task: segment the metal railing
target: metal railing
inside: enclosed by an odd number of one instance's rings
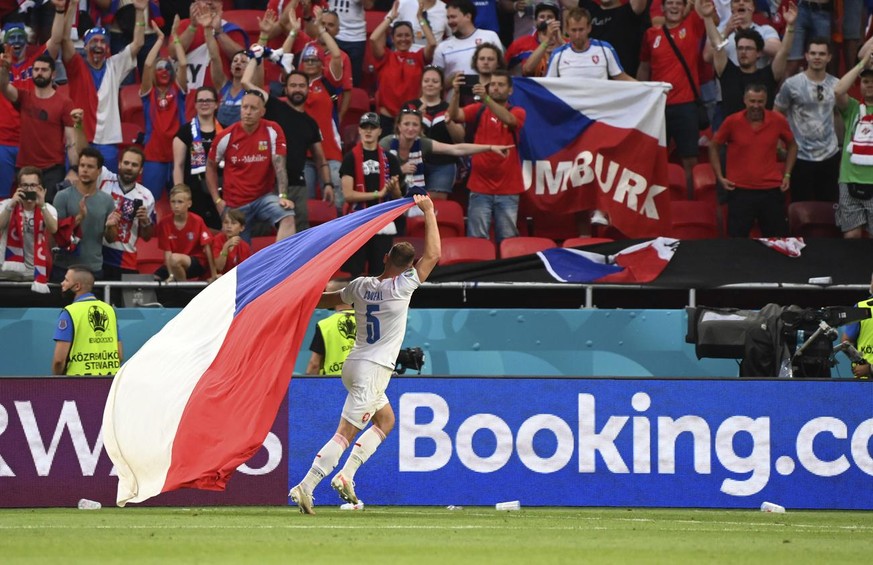
[[[642,285],[593,284],[565,283],[499,282],[482,282],[469,281],[459,282],[423,283],[422,289],[457,289],[461,291],[465,303],[468,290],[561,290],[578,289],[585,294],[584,308],[594,308],[595,290],[687,290],[687,306],[697,306],[697,293],[704,289],[657,287]],[[785,290],[818,291],[868,291],[870,287],[866,284],[828,285],[785,283],[743,283],[718,286],[705,290]],[[98,281],[94,285],[102,291],[104,301],[109,302],[112,289],[138,289],[145,290],[206,288],[207,283],[203,282],[115,281]],[[12,288],[25,289],[30,287],[31,282],[15,282],[1,281],[0,288]],[[141,306],[162,306],[158,303],[148,303]]]

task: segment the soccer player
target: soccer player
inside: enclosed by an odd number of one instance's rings
[[[409,304],[412,294],[429,275],[439,260],[441,245],[433,204],[428,196],[414,195],[415,202],[424,214],[425,224],[424,256],[413,266],[415,250],[409,242],[398,242],[384,257],[384,272],[377,277],[360,277],[338,292],[324,292],[318,308],[331,308],[343,302],[353,305],[358,329],[355,344],[342,368],[342,381],[348,392],[336,433],[318,452],[309,471],[300,483],[290,490],[289,496],[299,507],[300,513],[313,514],[313,491],[322,479],[334,470],[343,453],[369,422],[373,423],[356,442],[343,468],[331,479],[331,485],[345,501],[355,504],[359,502],[354,490],[354,476],[359,467],[369,459],[394,426],[395,414],[385,394],[405,333]]]

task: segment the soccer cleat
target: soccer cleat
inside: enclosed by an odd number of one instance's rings
[[[313,509],[314,503],[314,498],[311,494],[306,492],[301,485],[298,484],[289,491],[289,496],[293,502],[297,504],[300,512],[307,514],[315,514]]]
[[[354,481],[347,479],[340,471],[331,481],[331,485],[334,490],[336,490],[339,496],[348,503],[355,504],[359,502],[354,490]]]

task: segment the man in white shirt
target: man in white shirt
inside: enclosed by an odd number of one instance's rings
[[[135,68],[138,54],[144,44],[144,32],[146,25],[145,11],[148,7],[148,0],[132,0],[137,14],[132,42],[119,53],[109,56],[109,35],[104,27],[93,27],[84,34],[85,57],[77,53],[70,35],[72,20],[61,0],[52,0],[56,7],[55,19],[64,19],[65,27],[53,26],[52,40],[62,45],[62,56],[74,105],[85,109],[84,128],[87,140],[103,155],[106,167],[117,173],[118,145],[122,140],[121,121],[118,93],[122,82],[129,72]]]
[[[155,201],[152,192],[143,185],[137,182],[143,168],[145,157],[143,152],[138,146],[132,146],[125,149],[120,155],[118,175],[104,167],[98,182],[98,190],[109,194],[115,202],[119,218],[117,239],[113,242],[103,241],[103,274],[105,280],[121,280],[123,274],[137,273],[137,244],[140,238],[145,241],[151,240],[156,224]]]
[[[333,471],[347,447],[354,442],[354,446],[342,470],[333,477],[331,485],[343,499],[352,504],[359,502],[354,490],[354,476],[359,467],[369,459],[395,425],[395,414],[385,394],[405,333],[409,304],[412,294],[427,278],[440,259],[441,243],[433,203],[428,196],[414,195],[415,203],[424,214],[425,230],[423,256],[413,267],[415,249],[407,242],[396,243],[384,257],[385,269],[379,277],[358,277],[341,291],[323,293],[318,308],[332,308],[341,303],[353,304],[358,330],[354,347],[343,365],[342,380],[348,392],[336,433],[320,450],[304,479],[290,490],[289,496],[299,507],[301,513],[314,514],[312,493],[321,480]],[[356,440],[357,435],[371,422],[371,426]]]
[[[502,44],[497,34],[492,31],[476,28],[474,22],[476,15],[476,6],[469,0],[452,0],[447,5],[447,19],[452,35],[437,45],[433,59],[433,65],[443,69],[447,82],[457,73],[470,74],[477,74],[473,69],[472,60],[473,53],[479,44],[490,42],[502,49]]]
[[[587,9],[576,7],[566,13],[566,29],[570,42],[556,48],[551,54],[546,77],[563,77],[568,76],[598,79],[610,79],[630,81],[635,80],[624,72],[615,49],[607,42],[590,38],[591,26],[591,16]]]

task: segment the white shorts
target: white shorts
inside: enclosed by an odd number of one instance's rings
[[[365,360],[346,359],[342,369],[342,381],[348,392],[342,411],[342,417],[357,428],[362,429],[367,425],[371,417],[380,409],[389,403],[388,399],[385,393],[393,372],[390,368]]]

